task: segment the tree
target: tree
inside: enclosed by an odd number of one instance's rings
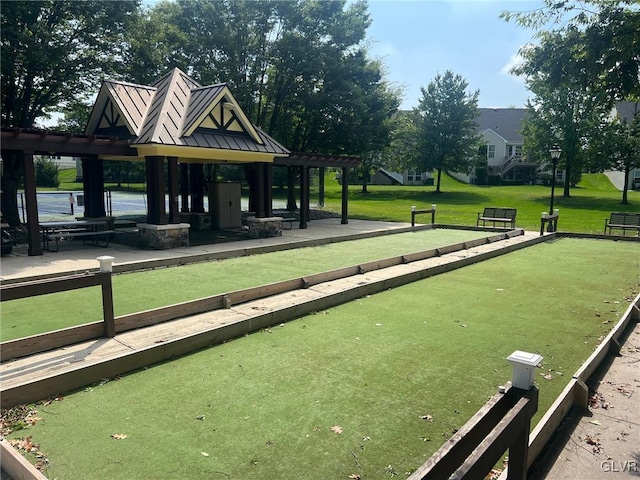
[[[628,190],[631,169],[640,168],[640,102],[624,102],[618,105],[618,115],[610,122],[605,125],[597,146],[599,156],[607,160],[609,168],[624,172],[624,184],[621,203],[625,205],[629,204],[628,199]]]
[[[520,50],[525,62],[511,70],[516,74],[524,77],[527,86],[534,96],[528,103],[529,114],[525,118],[523,132],[525,149],[532,158],[538,157],[542,164],[548,160],[548,150],[555,143],[559,144],[563,151],[559,165],[565,170],[564,197],[570,197],[570,185],[575,185],[580,178],[581,170],[590,142],[597,133],[598,126],[609,110],[606,92],[597,85],[584,85],[580,77],[576,72],[586,71],[589,67],[581,55],[582,47],[581,41],[582,33],[576,28],[570,28],[563,32],[542,32],[539,36],[541,45],[528,47]]]
[[[552,28],[560,36],[567,36],[579,52],[578,60],[564,67],[570,69],[574,67],[572,74],[585,86],[605,92],[610,107],[615,101],[623,100],[640,95],[640,51],[638,47],[640,40],[640,12],[637,7],[637,0],[544,0],[542,8],[525,12],[502,12],[501,17],[507,21],[514,21],[525,28],[539,29],[538,36],[543,35],[542,29]]]
[[[476,118],[478,114],[477,106],[479,91],[467,93],[468,83],[459,75],[448,70],[442,75],[438,74],[426,87],[421,87],[422,97],[416,110],[419,117],[420,143],[419,147],[420,157],[418,168],[422,171],[437,170],[437,178],[436,193],[441,193],[440,187],[442,171],[468,171],[474,164],[480,140],[477,130]]]
[[[398,111],[391,120],[392,127],[391,128],[389,144],[383,149],[381,161],[388,168],[394,171],[401,171],[409,169],[415,169],[415,166],[418,161],[419,129],[419,119],[421,118],[414,110],[409,111]]]
[[[38,118],[45,117],[59,106],[75,98],[81,97],[95,90],[105,75],[115,75],[115,66],[121,63],[126,46],[125,35],[130,20],[137,12],[138,1],[105,2],[98,0],[76,1],[72,0],[4,1],[0,12],[1,58],[1,74],[0,93],[2,104],[0,119],[3,127],[33,128]],[[22,161],[16,154],[3,154],[2,197],[2,207],[5,221],[14,226],[20,223],[16,197],[22,174]]]

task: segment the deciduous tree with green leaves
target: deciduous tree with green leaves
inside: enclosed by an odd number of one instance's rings
[[[47,116],[53,111],[59,110],[59,106],[96,90],[104,75],[117,75],[117,66],[121,64],[127,46],[126,35],[130,21],[138,12],[138,1],[128,0],[109,2],[97,0],[78,1],[70,0],[4,1],[0,12],[1,60],[1,76],[0,93],[2,105],[0,119],[3,127],[31,128],[36,126],[36,119]],[[3,157],[2,188],[2,208],[5,221],[13,226],[20,223],[16,194],[22,175],[22,160],[13,154],[6,151]]]
[[[468,84],[462,76],[448,70],[442,75],[438,74],[426,87],[421,87],[422,97],[415,111],[418,116],[419,144],[419,160],[416,166],[419,171],[437,170],[436,193],[440,193],[441,175],[443,171],[467,172],[474,166],[480,140],[477,130],[478,102],[479,91],[467,92]]]

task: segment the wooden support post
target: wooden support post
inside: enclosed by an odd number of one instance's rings
[[[190,211],[189,200],[189,168],[187,163],[180,163],[180,191],[181,207],[180,211],[183,213],[187,213]]]
[[[319,170],[319,194],[318,203],[320,207],[324,207],[325,203],[325,167],[320,167]]]
[[[165,205],[164,159],[162,156],[145,156],[146,164],[147,192],[148,196],[148,202],[147,223],[157,225],[165,225],[168,223]]]
[[[40,235],[38,217],[38,212],[36,188],[35,169],[33,157],[33,152],[29,151],[23,152],[24,174],[24,179],[26,206],[27,217],[28,237],[29,241],[28,254],[30,256],[42,255],[43,251],[40,239]]]
[[[341,220],[341,224],[348,224],[348,174],[349,172],[347,167],[343,167],[341,176],[342,196]]]
[[[172,224],[181,223],[178,206],[178,194],[179,196],[178,187],[178,157],[168,157],[168,171],[169,203],[169,223]]]
[[[189,165],[190,177],[191,210],[192,213],[204,213],[204,165],[200,163],[197,164],[193,163]]]
[[[310,191],[309,186],[309,167],[303,166],[301,167],[300,184],[300,220],[299,229],[306,229],[309,215],[309,195]]]
[[[81,159],[82,167],[83,188],[84,200],[84,216],[90,218],[101,218],[106,216],[104,197],[104,182],[103,161],[96,155]]]
[[[112,276],[110,272],[96,274],[104,277],[101,283],[103,309],[104,331],[104,336],[108,338],[112,338],[116,335],[115,326],[115,322],[113,298],[112,287]]]
[[[264,191],[265,197],[264,201],[265,205],[265,216],[268,218],[273,216],[273,164],[264,164],[263,169],[264,167]]]

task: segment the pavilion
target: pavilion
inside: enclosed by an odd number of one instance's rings
[[[245,176],[250,188],[250,209],[259,223],[279,220],[272,212],[272,174],[274,165],[289,169],[289,178],[296,178],[295,169],[299,169],[300,187],[300,228],[306,228],[309,217],[309,168],[342,168],[342,179],[348,179],[348,169],[358,166],[359,158],[305,153],[292,153],[252,123],[243,112],[226,84],[202,86],[176,67],[150,86],[105,80],[96,99],[84,135],[2,128],[2,155],[20,155],[24,161],[25,198],[29,236],[29,255],[43,254],[40,239],[33,156],[37,154],[74,156],[82,158],[84,205],[84,218],[105,219],[103,160],[145,161],[148,197],[146,221],[138,225],[140,231],[150,238],[150,248],[171,248],[182,246],[191,224],[209,226],[206,219],[228,217],[228,212],[215,211],[222,205],[239,204],[240,188],[229,190],[219,182],[208,186],[210,198],[223,197],[223,201],[209,202],[209,212],[205,212],[203,194],[205,190],[204,165],[235,164],[244,166]],[[348,223],[348,185],[345,180],[342,184],[342,224]],[[169,198],[168,212],[164,201],[167,193]],[[324,187],[321,173],[321,198]],[[178,239],[173,244],[167,238]],[[233,218],[231,224],[241,220]]]

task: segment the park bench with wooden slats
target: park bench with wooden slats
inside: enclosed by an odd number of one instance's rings
[[[625,236],[627,230],[636,231],[639,237],[640,235],[640,213],[618,212],[616,213],[611,213],[609,219],[605,221],[604,233],[607,234],[607,229],[609,234],[611,234],[612,229],[622,230]]]
[[[481,221],[483,227],[486,226],[486,222],[491,222],[494,228],[497,223],[502,223],[506,227],[507,223],[513,228],[515,228],[516,214],[517,210],[513,208],[493,207],[485,207],[483,212],[478,214],[476,226],[479,226]]]

